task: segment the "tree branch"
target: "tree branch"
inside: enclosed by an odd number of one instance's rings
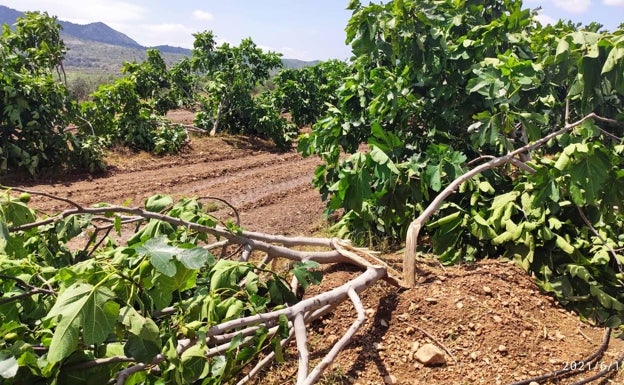
[[[275,338],[280,326],[280,319],[287,318],[290,336],[279,341],[280,345],[285,344],[295,335],[300,354],[298,384],[313,384],[324,370],[347,344],[366,318],[358,293],[383,279],[399,287],[401,282],[399,275],[384,262],[366,249],[353,247],[348,241],[335,238],[314,238],[278,236],[254,232],[238,231],[234,232],[225,227],[217,226],[212,227],[190,222],[164,214],[148,211],[142,208],[113,205],[101,207],[84,207],[70,200],[36,192],[31,192],[65,202],[72,206],[53,217],[20,226],[13,226],[9,231],[21,231],[55,223],[74,215],[90,215],[92,221],[101,220],[101,215],[109,224],[111,215],[126,216],[132,220],[157,220],[198,232],[205,233],[224,240],[205,246],[210,248],[238,245],[242,248],[242,257],[248,259],[255,250],[265,254],[264,262],[281,258],[296,262],[313,261],[321,263],[344,263],[363,268],[361,274],[335,288],[277,310],[234,319],[212,326],[206,330],[202,340],[194,339],[182,339],[177,342],[176,353],[179,357],[189,348],[200,342],[208,347],[205,356],[209,357],[221,354],[231,347],[232,339],[242,337],[241,346],[252,344],[259,329],[266,328],[271,338]],[[348,299],[352,301],[358,315],[352,326],[316,367],[310,372],[310,353],[307,344],[307,325],[333,309]],[[129,366],[116,373],[116,384],[123,385],[133,373],[139,372],[159,365],[167,360],[165,353],[160,353],[149,363],[138,363],[130,357],[115,357],[94,360],[77,364],[72,370],[95,367],[109,363],[130,362]],[[178,312],[175,307],[170,307],[152,315],[157,318]],[[321,250],[303,250],[291,249],[297,246],[310,246]],[[255,373],[269,361],[262,360],[251,372]],[[44,289],[31,287],[33,291],[55,294]],[[15,280],[25,287],[29,287],[27,283],[12,277],[4,277]]]
[[[521,147],[501,157],[494,158],[487,162],[479,165],[460,176],[450,183],[446,188],[442,190],[420,215],[409,225],[406,238],[406,244],[405,255],[403,263],[403,284],[408,287],[414,287],[415,283],[415,258],[419,233],[424,224],[439,208],[446,198],[454,193],[462,183],[487,170],[498,167],[510,162],[518,154],[533,150],[540,147],[560,135],[573,129],[588,120],[595,119],[603,121],[612,121],[609,119],[599,117],[594,113],[590,113],[581,119],[547,135],[539,140]]]
[[[29,284],[22,280],[16,277],[4,275],[0,275],[0,279],[10,280],[15,281],[17,285],[29,291],[16,295],[4,298],[0,298],[0,305],[17,301],[37,294],[58,295],[55,291],[37,287]]]

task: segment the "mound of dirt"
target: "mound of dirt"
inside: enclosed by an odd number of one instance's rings
[[[605,366],[615,365],[616,357],[624,352],[624,344],[620,339],[612,338],[607,352],[595,362],[580,369],[575,363],[597,350],[603,339],[603,329],[582,323],[576,315],[565,310],[550,297],[542,293],[527,274],[509,262],[483,261],[471,266],[443,268],[433,261],[423,260],[419,263],[419,280],[416,288],[402,291],[383,282],[377,284],[361,295],[367,310],[367,322],[324,375],[322,384],[506,384],[573,366],[573,377],[556,381],[543,381],[538,383],[573,384],[596,373]],[[141,204],[145,198],[156,193],[169,194],[177,198],[187,196],[215,196],[229,201],[240,213],[242,224],[245,229],[267,233],[310,236],[322,232],[325,225],[322,216],[324,206],[310,182],[318,159],[304,159],[295,152],[276,153],[270,144],[257,139],[225,137],[193,137],[189,148],[180,155],[159,157],[122,150],[112,151],[108,156],[109,171],[102,175],[53,176],[37,181],[6,179],[4,183],[66,197],[85,205],[99,202]],[[355,315],[352,305],[345,303],[314,325],[308,337],[314,360],[318,361],[353,322]],[[275,365],[256,380],[256,384],[295,384],[297,350],[290,348],[288,362]],[[310,295],[336,286],[358,273],[350,267],[336,265],[326,268],[322,285],[310,288]],[[431,367],[421,364],[415,357],[418,349],[430,343],[442,351],[446,364]],[[40,210],[50,213],[65,209],[58,201],[38,197],[32,202]],[[602,383],[624,383],[621,371]],[[390,264],[399,264],[401,255],[385,255]],[[189,114],[178,113],[175,118],[188,124]],[[233,215],[225,206],[223,215]]]
[[[615,367],[619,356],[624,353],[624,341],[611,337],[608,349],[596,362],[582,367],[576,362],[596,352],[603,341],[605,330],[582,322],[576,314],[565,310],[551,297],[543,294],[531,278],[524,271],[507,261],[483,261],[471,266],[444,268],[432,260],[422,260],[419,265],[419,284],[412,290],[400,290],[382,282],[363,293],[362,300],[367,310],[367,321],[324,377],[323,384],[446,384],[509,384],[567,368],[576,369],[565,379],[535,382],[541,384],[572,384],[594,375],[607,366]],[[320,359],[356,318],[352,304],[344,304],[316,325],[309,338],[316,359]],[[416,359],[418,350],[427,344],[435,345],[444,356],[446,364],[431,366],[424,365]],[[313,288],[315,292],[344,282],[356,273],[334,266],[326,272],[323,285]],[[270,383],[264,379],[256,384],[290,384],[297,367],[289,363],[274,368],[275,377]],[[620,370],[603,383],[624,384],[624,376]],[[296,360],[296,352],[292,351],[291,359]],[[399,262],[397,256],[389,262]]]

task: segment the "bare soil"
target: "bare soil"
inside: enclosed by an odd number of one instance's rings
[[[400,290],[381,281],[361,295],[367,311],[367,321],[349,345],[325,373],[321,384],[509,384],[569,367],[596,351],[602,342],[604,329],[580,321],[577,315],[566,310],[549,296],[542,293],[530,276],[509,262],[489,260],[472,265],[444,268],[429,258],[419,262],[419,283],[413,290]],[[158,157],[121,149],[110,152],[107,157],[109,170],[100,176],[87,174],[50,176],[34,181],[26,179],[4,179],[2,183],[63,196],[85,205],[101,202],[140,205],[148,196],[158,193],[168,194],[178,198],[188,196],[215,196],[229,201],[240,213],[244,229],[274,234],[326,236],[326,224],[322,214],[324,205],[311,182],[318,159],[304,159],[294,151],[278,154],[269,143],[253,138],[225,136],[213,138],[195,136],[181,155]],[[351,304],[346,303],[313,325],[308,337],[314,363],[319,361],[355,320],[355,312]],[[599,372],[603,367],[616,365],[617,358],[624,353],[624,342],[614,335],[605,354],[592,364],[564,379],[540,381],[539,384],[574,384]],[[296,383],[297,351],[293,346],[287,353],[287,362],[273,366],[257,380],[256,384],[292,384]],[[310,288],[311,294],[336,286],[358,273],[351,266],[335,265],[326,268],[322,285]],[[414,360],[414,352],[425,343],[432,343],[445,351],[446,365],[427,367]],[[44,212],[53,213],[67,208],[55,201],[33,197],[33,204]],[[591,383],[624,384],[623,368],[608,377]],[[392,265],[400,265],[401,253],[382,255]],[[172,114],[173,119],[186,123],[193,119],[186,112]]]

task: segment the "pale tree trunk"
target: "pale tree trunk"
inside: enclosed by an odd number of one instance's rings
[[[216,133],[218,129],[219,124],[224,106],[225,105],[223,97],[220,102],[218,107],[217,112],[213,126],[213,127],[209,134],[210,136],[214,136]]]

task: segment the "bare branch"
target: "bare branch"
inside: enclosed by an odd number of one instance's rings
[[[98,366],[102,366],[111,364],[115,363],[132,362],[137,362],[134,359],[123,356],[115,356],[113,357],[99,358],[91,361],[83,362],[69,365],[65,367],[67,370],[72,371],[85,370],[93,368]]]
[[[403,263],[403,284],[408,287],[414,287],[415,283],[415,258],[419,233],[424,224],[439,208],[447,197],[454,193],[462,183],[485,171],[508,163],[519,154],[539,148],[549,141],[566,132],[567,132],[589,120],[594,119],[611,121],[608,119],[599,117],[594,113],[590,113],[581,119],[547,135],[539,140],[521,147],[503,156],[492,159],[485,163],[479,165],[452,181],[446,188],[442,190],[423,212],[409,225],[406,238],[406,244],[405,255]]]
[[[9,280],[15,281],[17,285],[25,289],[29,289],[26,292],[12,296],[0,298],[0,305],[17,301],[30,297],[37,294],[55,295],[57,294],[55,291],[37,287],[29,284],[19,278],[5,275],[0,275],[0,279]]]
[[[326,368],[333,363],[339,352],[347,346],[353,336],[364,322],[366,318],[365,314],[365,310],[356,291],[350,288],[348,294],[357,312],[357,318],[347,331],[333,347],[330,351],[321,361],[302,384],[306,385],[310,385],[315,383]]]
[[[297,385],[302,385],[308,376],[309,364],[309,352],[307,346],[307,331],[302,312],[295,315],[294,324],[294,329],[297,347],[299,358],[299,363],[297,381]]]
[[[0,185],[0,188],[5,189],[21,192],[27,193],[32,195],[36,195],[45,197],[63,202],[75,207],[78,209],[84,208],[72,200],[43,192],[35,191],[22,188],[18,187],[13,187],[4,185]]]

